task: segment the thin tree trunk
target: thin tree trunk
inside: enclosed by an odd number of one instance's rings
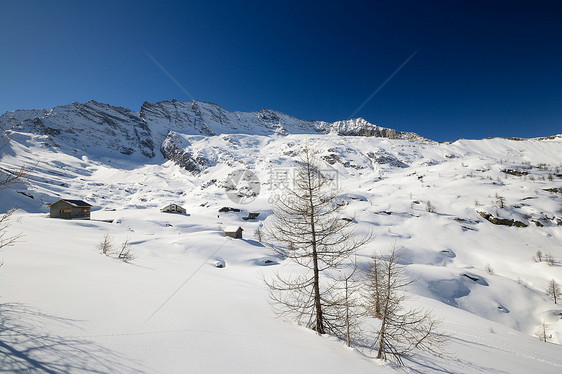
[[[380,301],[380,285],[378,277],[378,274],[379,270],[377,261],[375,258],[374,263],[374,269],[373,267],[375,282],[375,294],[376,292],[375,299],[375,318],[381,318]]]
[[[311,240],[313,262],[314,282],[313,288],[314,290],[314,298],[316,313],[316,331],[320,334],[325,334],[324,326],[319,283],[319,271],[317,245],[315,223],[315,217],[313,189],[312,172],[310,163],[307,163],[308,192],[308,196],[310,211],[310,219],[312,242]]]
[[[389,305],[391,296],[392,278],[392,269],[394,258],[394,253],[391,258],[388,262],[388,267],[386,270],[387,274],[386,275],[387,278],[385,286],[385,297],[383,309],[381,315],[382,319],[381,324],[381,328],[379,336],[379,344],[377,358],[380,359],[384,358],[384,345],[386,330],[387,323],[387,319],[390,318],[389,313]]]
[[[347,346],[351,348],[351,344],[350,323],[350,316],[349,293],[348,278],[346,278],[345,281],[345,301],[346,315],[345,319],[346,329],[346,336]]]
[[[316,249],[316,245],[313,243],[313,255],[314,277],[314,295],[316,314],[316,330],[320,335],[325,333],[324,329],[323,320],[322,308],[321,303],[319,283],[319,274],[318,261]]]
[[[314,219],[314,209],[315,208],[311,207],[311,217],[312,245],[313,266],[314,278],[314,283],[313,287],[314,291],[314,297],[316,313],[316,330],[320,335],[325,333],[324,329],[322,307],[321,302],[319,282],[319,271],[318,260],[317,247],[315,226]]]
[[[378,350],[377,359],[384,359],[384,344],[385,332],[385,328],[386,328],[384,320],[382,325],[381,328],[379,335],[379,341]]]

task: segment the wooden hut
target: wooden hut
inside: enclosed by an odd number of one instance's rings
[[[90,219],[91,209],[91,205],[81,200],[62,199],[50,205],[50,218],[77,219]]]
[[[161,209],[161,212],[173,213],[177,213],[186,214],[186,209],[177,204],[170,204],[165,207]]]
[[[242,234],[243,230],[241,227],[237,226],[227,226],[224,230],[225,235],[236,239],[242,239]]]

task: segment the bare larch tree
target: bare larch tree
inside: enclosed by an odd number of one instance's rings
[[[272,241],[272,247],[283,256],[306,269],[303,275],[286,275],[276,274],[271,280],[266,280],[275,309],[279,314],[289,314],[299,322],[305,322],[307,326],[321,334],[334,332],[332,326],[337,313],[328,313],[328,308],[334,305],[333,282],[321,277],[322,272],[339,268],[355,251],[367,241],[368,237],[358,235],[351,229],[352,221],[342,220],[338,212],[341,206],[338,200],[338,190],[334,182],[323,169],[316,151],[305,146],[295,166],[292,188],[286,188],[278,199],[273,201],[272,206],[274,214],[271,221],[266,226],[267,235]]]
[[[548,342],[552,341],[552,333],[551,335],[548,329],[548,324],[544,321],[543,320],[540,326],[539,324],[539,326],[535,332],[535,336],[541,341],[544,342]]]
[[[380,320],[376,334],[375,346],[377,347],[377,359],[385,359],[390,358],[403,366],[403,357],[413,354],[416,349],[427,351],[434,354],[440,352],[447,337],[443,334],[437,331],[438,323],[432,316],[430,311],[423,309],[412,309],[406,306],[407,297],[406,293],[408,288],[415,280],[405,275],[405,267],[399,264],[399,256],[395,247],[388,255],[377,255],[373,256],[371,273],[367,277],[366,307],[368,314],[372,317]]]
[[[548,284],[546,291],[546,293],[549,297],[553,299],[554,303],[557,304],[557,300],[560,298],[561,294],[561,289],[559,285],[556,281],[555,279],[552,279]]]
[[[365,311],[361,293],[362,281],[358,265],[355,259],[341,271],[327,276],[333,281],[332,287],[330,291],[331,303],[325,306],[324,311],[325,320],[329,330],[336,336],[344,341],[348,347],[354,346],[357,340],[361,340],[361,321],[365,315]]]

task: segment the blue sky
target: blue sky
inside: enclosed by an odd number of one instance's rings
[[[562,4],[556,1],[347,1],[343,2],[265,1],[50,1],[0,0],[0,112],[17,109],[45,108],[93,99],[113,105],[139,110],[144,101],[185,100],[195,99],[217,103],[228,110],[254,111],[263,108],[273,109],[304,119],[334,121],[349,118],[375,90],[380,89],[355,115],[382,126],[414,132],[439,141],[497,136],[535,137],[562,133]],[[410,56],[410,60],[384,86],[380,87]],[[160,68],[158,63],[185,89],[186,93]]]

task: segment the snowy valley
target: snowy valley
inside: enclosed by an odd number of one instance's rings
[[[229,112],[209,102],[173,102],[145,103],[139,112],[93,102],[77,103],[46,110],[21,110],[0,115],[0,127],[10,140],[0,161],[3,173],[25,166],[28,174],[24,181],[1,191],[0,214],[18,207],[7,228],[7,236],[22,234],[16,243],[0,250],[0,367],[4,372],[93,373],[266,373],[307,372],[332,373],[402,372],[421,373],[556,373],[562,371],[562,307],[545,294],[549,280],[562,281],[562,134],[540,139],[483,139],[438,143],[414,134],[383,128],[359,119],[331,123],[301,120],[275,111]],[[373,359],[366,350],[349,349],[336,337],[319,335],[286,319],[276,318],[268,302],[268,292],[263,280],[277,272],[298,274],[301,269],[277,256],[254,233],[272,218],[270,199],[279,191],[275,175],[290,171],[305,145],[318,150],[327,170],[333,171],[342,194],[343,213],[361,233],[373,232],[373,240],[356,255],[364,268],[373,252],[398,247],[407,272],[418,279],[411,289],[411,305],[429,308],[442,322],[442,330],[450,336],[444,354],[435,356],[422,352],[406,360],[406,368]],[[245,205],[230,200],[225,193],[228,175],[236,170],[251,170],[261,182],[258,196]],[[93,206],[90,220],[50,219],[48,205],[64,198],[85,200]],[[126,262],[100,253],[97,247],[106,234],[111,236],[116,247],[127,241],[135,258]],[[223,231],[226,226],[243,227],[243,240],[225,237]],[[187,214],[162,213],[159,209],[173,202],[186,208]],[[544,322],[551,341],[542,343],[535,334]],[[537,251],[549,256],[551,263],[537,259]],[[234,207],[241,211],[219,212],[222,207]],[[249,212],[260,213],[256,219],[246,219]]]

